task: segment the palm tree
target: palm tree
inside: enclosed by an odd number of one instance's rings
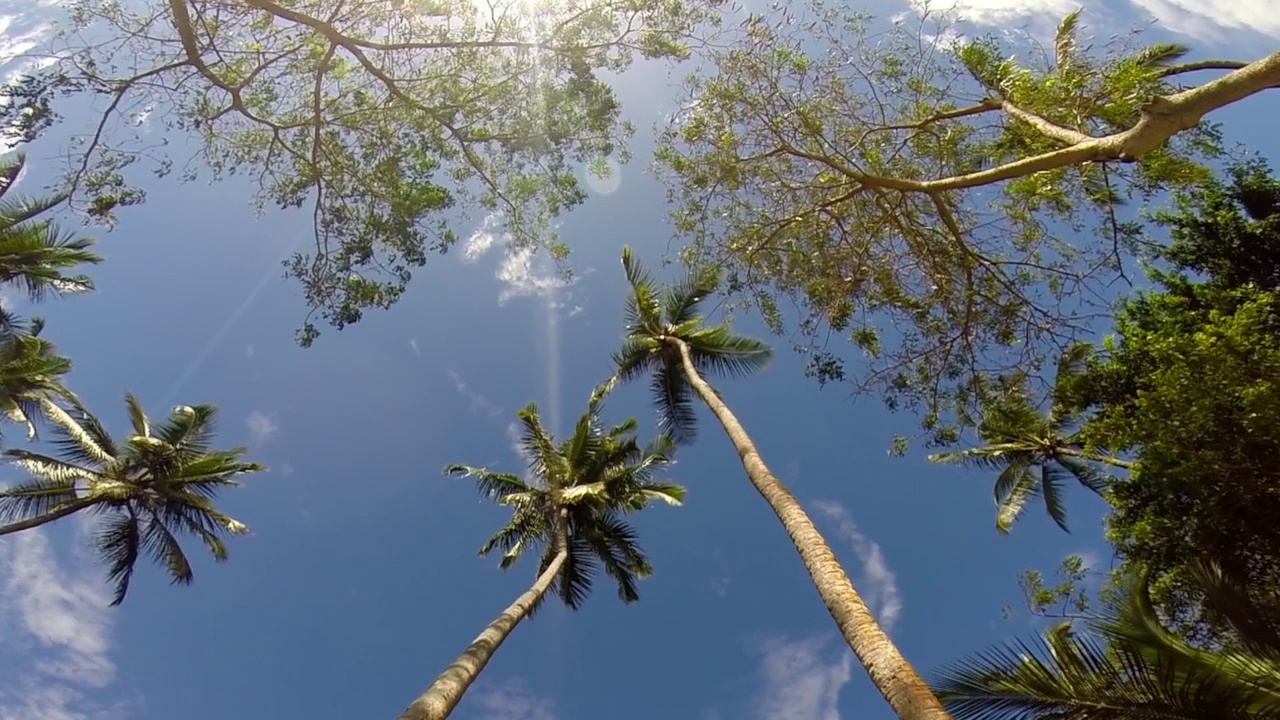
[[[450,465],[444,472],[474,478],[481,495],[513,510],[511,520],[479,550],[482,557],[499,548],[503,552],[500,567],[506,571],[532,547],[541,552],[537,578],[532,586],[498,616],[401,716],[399,720],[443,720],[454,710],[464,694],[518,623],[535,612],[545,596],[552,591],[571,609],[578,609],[588,596],[594,575],[600,567],[617,585],[619,597],[628,604],[639,599],[635,582],[653,571],[639,547],[636,531],[623,520],[623,515],[642,509],[656,499],[678,507],[686,494],[683,487],[653,479],[654,474],[672,463],[673,442],[663,436],[644,448],[636,442],[634,418],[606,431],[599,425],[599,408],[612,383],[597,390],[571,437],[557,444],[543,428],[535,403],[519,412],[522,431],[520,446],[529,463],[527,478],[463,465]]]
[[[618,380],[626,382],[649,374],[662,429],[680,441],[693,440],[695,419],[691,400],[695,393],[716,416],[738,453],[749,480],[773,510],[793,542],[819,594],[850,647],[895,712],[904,720],[935,720],[949,717],[916,671],[900,653],[858,593],[830,547],[796,498],[770,470],[749,435],[703,374],[746,375],[764,368],[771,357],[769,348],[758,340],[736,335],[727,324],[707,326],[699,315],[699,303],[715,289],[709,277],[691,275],[660,293],[652,278],[642,269],[629,248],[624,248],[622,262],[631,290],[626,307],[626,335],[621,350],[614,355]]]
[[[1280,607],[1266,608],[1255,602],[1240,582],[1224,574],[1215,564],[1201,563],[1194,567],[1194,581],[1204,592],[1206,603],[1226,617],[1241,642],[1231,650],[1195,648],[1163,627],[1150,601],[1146,574],[1138,578],[1125,602],[1106,616],[1089,621],[1087,635],[1076,634],[1068,623],[1053,628],[1043,640],[995,649],[944,668],[934,687],[957,720],[1018,720],[1076,718],[1096,720],[1276,720],[1280,712]]]
[[[1081,410],[1070,399],[1072,385],[1082,374],[1092,347],[1081,342],[1070,348],[1060,360],[1047,414],[1041,416],[1026,390],[1024,377],[1005,383],[988,407],[977,430],[983,446],[962,451],[934,454],[929,460],[939,463],[952,463],[1000,470],[994,486],[998,531],[1007,534],[1031,498],[1042,495],[1049,514],[1062,529],[1067,530],[1063,487],[1071,477],[1100,496],[1108,488],[1109,478],[1089,463],[1102,463],[1129,470],[1131,463],[1087,450],[1081,439]]]
[[[216,408],[210,405],[178,406],[164,422],[153,426],[134,395],[124,395],[133,431],[121,444],[109,435],[99,421],[78,403],[68,403],[76,418],[55,401],[42,397],[37,401],[56,435],[50,442],[58,452],[57,457],[22,449],[10,449],[2,453],[31,477],[0,492],[0,536],[34,528],[85,510],[100,516],[93,539],[115,587],[112,607],[123,602],[137,561],[142,551],[168,571],[174,583],[190,584],[194,571],[176,536],[186,533],[201,539],[218,562],[228,555],[221,535],[248,533],[246,526],[219,511],[211,504],[219,489],[237,485],[236,476],[265,469],[260,465],[239,461],[246,449],[216,450],[212,448]]]
[[[35,318],[23,332],[0,334],[0,412],[4,419],[26,426],[28,439],[34,439],[37,434],[35,420],[41,416],[40,401],[54,398],[74,399],[74,395],[63,383],[61,378],[72,370],[71,360],[58,354],[55,345],[39,336],[44,326],[43,319]]]
[[[72,236],[61,231],[50,218],[39,218],[66,200],[66,194],[61,194],[39,199],[21,198],[12,191],[25,167],[25,156],[19,155],[13,158],[0,160],[0,286],[15,284],[21,286],[30,301],[37,302],[49,295],[70,294],[93,290],[92,280],[81,274],[66,274],[67,270],[81,265],[101,262],[102,258],[88,249],[95,243],[92,239]],[[0,332],[8,333],[17,320],[7,308],[0,307]]]

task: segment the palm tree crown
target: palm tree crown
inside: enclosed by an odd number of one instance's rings
[[[25,157],[0,160],[0,285],[18,284],[32,302],[38,302],[50,294],[69,294],[93,290],[92,281],[84,274],[67,274],[68,270],[83,264],[97,264],[103,259],[88,249],[94,244],[93,239],[66,234],[49,218],[40,217],[64,201],[66,196],[61,194],[39,199],[22,198],[12,191],[25,167]],[[5,331],[17,320],[6,310],[0,309],[0,329]]]
[[[248,533],[246,526],[217,510],[211,502],[222,488],[238,485],[237,475],[264,470],[263,466],[239,461],[246,449],[216,450],[212,446],[216,408],[210,405],[178,406],[164,422],[153,425],[134,396],[126,394],[125,401],[133,432],[122,443],[111,437],[96,418],[77,403],[69,403],[75,418],[56,402],[43,398],[39,402],[54,431],[55,456],[22,449],[8,449],[3,454],[30,474],[30,478],[0,491],[1,535],[35,527],[86,509],[100,517],[93,538],[116,590],[111,605],[118,605],[126,595],[137,559],[143,552],[167,570],[175,583],[188,584],[193,578],[192,567],[177,538],[184,533],[200,538],[218,562],[227,557],[222,535]]]
[[[682,444],[692,442],[696,435],[696,420],[693,408],[693,392],[689,379],[682,370],[680,349],[672,340],[683,341],[688,347],[694,367],[703,375],[746,376],[764,369],[771,359],[771,349],[759,340],[734,334],[727,322],[709,327],[699,314],[701,302],[715,290],[711,276],[690,274],[678,283],[659,290],[654,280],[641,266],[628,247],[623,250],[622,262],[631,290],[626,302],[626,334],[621,349],[613,354],[619,381],[628,382],[651,372],[654,403],[658,409],[660,430]]]
[[[627,603],[638,600],[636,581],[651,574],[652,568],[639,547],[637,534],[622,516],[643,508],[654,499],[678,506],[686,495],[683,487],[655,479],[653,475],[672,464],[674,444],[663,435],[644,447],[635,438],[636,422],[632,419],[606,430],[599,423],[599,408],[608,386],[594,393],[588,412],[579,420],[572,436],[557,444],[543,427],[536,404],[531,404],[518,413],[521,426],[520,446],[529,463],[527,478],[463,465],[447,466],[448,474],[474,477],[481,495],[512,509],[512,519],[479,550],[482,557],[499,548],[503,553],[500,567],[507,570],[530,548],[541,549],[539,575],[551,564],[561,546],[558,533],[567,541],[568,554],[555,585],[555,592],[568,607],[578,609],[589,593],[599,567],[617,584],[619,597]]]
[[[933,687],[956,720],[1017,720],[1075,718],[1097,720],[1276,720],[1280,715],[1280,607],[1264,608],[1254,601],[1241,583],[1225,575],[1215,564],[1199,563],[1192,572],[1208,603],[1228,619],[1241,641],[1238,648],[1209,650],[1192,646],[1163,627],[1152,605],[1145,574],[1138,578],[1124,604],[1104,617],[1091,620],[1089,634],[1076,634],[1067,623],[1054,627],[1042,641],[995,649],[945,668]]]
[[[1023,377],[1004,385],[987,408],[977,430],[983,446],[957,452],[941,453],[929,456],[932,462],[961,464],[999,470],[994,489],[998,531],[1007,533],[1030,500],[1039,495],[1043,497],[1048,513],[1059,526],[1067,531],[1064,486],[1071,477],[1097,494],[1103,494],[1110,480],[1089,463],[1101,462],[1120,467],[1130,467],[1127,462],[1086,451],[1080,439],[1081,413],[1069,400],[1071,384],[1082,373],[1091,348],[1083,343],[1074,346],[1065,353],[1059,364],[1047,414],[1041,415],[1031,400]]]
[[[75,395],[62,383],[62,378],[72,370],[70,359],[58,354],[55,345],[39,336],[43,328],[43,320],[35,317],[26,332],[0,334],[0,413],[3,419],[26,426],[28,439],[34,439],[37,434],[35,422],[41,415],[41,400],[58,398],[73,399]]]

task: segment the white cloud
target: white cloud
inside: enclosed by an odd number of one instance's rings
[[[817,515],[835,522],[837,535],[850,544],[861,565],[861,577],[858,586],[861,593],[887,633],[892,631],[902,613],[903,605],[894,574],[888,566],[880,546],[861,533],[847,508],[835,501],[821,500],[812,504]]]
[[[24,658],[20,671],[8,673],[0,683],[0,720],[91,720],[120,716],[128,704],[104,706],[86,693],[112,685],[117,669],[111,657],[109,593],[96,567],[89,563],[69,568],[60,563],[42,530],[14,534],[0,541],[0,569],[5,579],[0,601],[0,655]]]
[[[504,285],[499,295],[499,304],[504,304],[512,298],[527,296],[547,296],[567,286],[572,282],[558,272],[551,261],[531,248],[508,250],[495,275]]]
[[[245,353],[246,357],[250,358],[254,357],[256,353],[256,349],[254,344],[250,343],[246,345]]]
[[[486,216],[469,238],[465,241],[463,251],[463,263],[473,263],[488,252],[500,237],[505,238],[505,233],[502,229],[503,218],[495,213]]]
[[[475,711],[472,715],[477,720],[557,720],[558,716],[554,711],[554,702],[550,699],[537,696],[532,693],[527,682],[520,678],[514,678],[481,690],[468,699],[468,705]]]
[[[812,638],[801,640],[775,638],[764,643],[761,649],[760,686],[754,707],[754,717],[760,720],[842,720],[838,707],[839,692],[850,681],[853,667],[853,656],[843,644],[830,642],[828,638]]]
[[[410,339],[409,344],[410,347],[415,356],[421,357],[421,352],[418,344],[416,339]]]
[[[460,376],[456,371],[450,369],[446,372],[454,383],[456,391],[470,401],[470,410],[488,415],[490,417],[497,418],[503,414],[503,410],[489,400],[486,396],[470,387]]]
[[[260,445],[270,441],[279,428],[278,423],[275,419],[256,409],[247,416],[246,423],[254,443]]]

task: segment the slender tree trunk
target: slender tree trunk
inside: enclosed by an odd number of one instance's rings
[[[98,500],[91,498],[80,498],[59,508],[52,512],[37,517],[0,526],[0,536],[35,528],[73,514],[94,504]]]
[[[820,596],[850,647],[900,720],[951,720],[948,714],[917,672],[897,649],[855,589],[835,555],[799,502],[766,465],[750,437],[731,411],[694,367],[687,344],[677,338],[666,338],[678,346],[681,353],[683,369],[698,395],[715,414],[738,453],[747,475],[757,490],[774,511],[792,540]]]
[[[398,720],[443,720],[450,715],[497,650],[528,613],[549,590],[567,559],[567,545],[562,543],[559,552],[529,590],[524,593],[486,628],[452,664],[441,673],[428,689],[403,712]]]

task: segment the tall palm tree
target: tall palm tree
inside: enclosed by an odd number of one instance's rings
[[[44,326],[43,319],[35,318],[23,332],[0,334],[0,414],[6,420],[26,426],[28,439],[34,439],[37,434],[35,422],[41,415],[41,400],[61,398],[74,400],[74,396],[61,379],[72,370],[70,359],[58,354],[55,345],[39,336]]]
[[[0,491],[0,536],[34,528],[85,510],[101,517],[92,540],[108,569],[108,579],[115,585],[112,606],[120,604],[126,595],[137,559],[143,552],[169,572],[174,583],[189,584],[193,578],[192,567],[177,538],[184,533],[200,538],[218,562],[228,557],[222,535],[248,533],[246,526],[217,510],[212,502],[219,490],[237,485],[236,476],[265,469],[260,465],[239,461],[246,449],[213,450],[216,408],[210,405],[178,406],[164,422],[154,426],[133,394],[124,397],[133,432],[122,443],[111,437],[96,418],[77,403],[67,403],[76,416],[44,396],[37,401],[53,429],[57,457],[23,449],[8,449],[2,454],[31,477]]]
[[[727,324],[707,326],[699,314],[699,303],[715,289],[710,278],[691,275],[679,283],[661,291],[632,255],[630,248],[624,248],[622,262],[631,290],[626,307],[626,335],[621,350],[614,355],[618,379],[625,382],[649,374],[662,429],[685,443],[695,437],[692,398],[695,393],[718,419],[738,453],[749,480],[773,510],[793,542],[819,594],[849,646],[895,712],[904,720],[936,720],[949,717],[916,671],[902,655],[878,623],[822,535],[789,489],[769,470],[755,444],[716,390],[703,379],[703,374],[745,375],[762,369],[772,357],[769,348],[758,340],[736,335]]]
[[[103,259],[89,250],[94,240],[65,233],[49,218],[41,217],[66,200],[65,193],[38,199],[22,198],[12,191],[25,167],[25,156],[18,155],[12,158],[0,160],[0,286],[18,284],[32,302],[37,302],[49,295],[70,294],[92,290],[92,281],[84,274],[68,274],[68,270],[84,264],[97,264]],[[8,332],[17,320],[8,309],[0,307],[0,332]]]
[[[1058,625],[1037,643],[1018,642],[1006,648],[996,648],[943,669],[934,687],[957,720],[1018,720],[1078,718],[1098,720],[1277,720],[1280,710],[1280,607],[1265,607],[1254,601],[1243,585],[1212,564],[1200,563],[1193,572],[1195,582],[1204,590],[1206,602],[1228,619],[1241,642],[1232,650],[1195,648],[1163,627],[1150,601],[1146,576],[1138,578],[1125,602],[1106,616],[1089,621],[1087,634],[1077,634],[1069,624]]]
[[[1071,478],[1100,495],[1104,493],[1110,479],[1090,463],[1102,463],[1120,468],[1131,469],[1131,463],[1087,450],[1081,439],[1082,412],[1070,398],[1072,385],[1082,374],[1092,347],[1080,342],[1065,352],[1059,363],[1047,413],[1042,415],[1034,405],[1026,388],[1025,378],[1018,378],[1002,387],[988,406],[977,431],[983,446],[965,450],[931,455],[929,460],[939,463],[951,463],[1000,470],[994,488],[998,532],[1007,533],[1031,499],[1042,495],[1049,514],[1062,529],[1068,530],[1063,488]]]
[[[619,597],[628,604],[639,599],[636,582],[653,571],[639,547],[637,534],[622,515],[642,509],[655,499],[677,507],[686,495],[683,487],[654,479],[654,474],[671,464],[674,444],[663,436],[643,448],[636,439],[634,418],[605,431],[599,423],[599,408],[612,383],[596,391],[571,437],[557,444],[543,427],[535,403],[519,412],[522,431],[520,445],[529,465],[526,478],[463,465],[450,465],[445,472],[474,478],[481,495],[513,510],[511,520],[479,550],[482,557],[499,548],[503,552],[500,567],[507,570],[530,549],[540,550],[539,572],[533,585],[498,616],[401,716],[399,720],[442,720],[448,716],[517,624],[534,612],[548,593],[553,591],[571,609],[579,608],[590,592],[595,573],[600,567],[617,585]]]

